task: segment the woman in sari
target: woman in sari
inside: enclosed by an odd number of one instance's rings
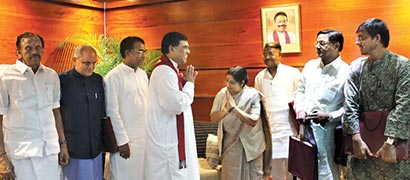
[[[269,175],[271,155],[271,143],[269,142],[270,134],[266,118],[261,101],[262,96],[258,91],[253,88],[246,86],[249,78],[245,69],[239,66],[236,66],[229,69],[226,75],[226,87],[222,88],[216,95],[210,115],[212,122],[219,122],[218,129],[218,134],[219,150],[222,160],[222,168],[221,179],[226,180],[255,180],[262,179],[264,175]]]

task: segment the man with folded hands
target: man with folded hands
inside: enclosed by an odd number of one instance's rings
[[[344,132],[352,136],[353,153],[354,157],[348,158],[347,179],[410,179],[410,161],[397,161],[395,145],[400,140],[409,140],[410,114],[410,65],[408,59],[392,52],[387,49],[389,42],[389,31],[385,23],[381,19],[371,18],[362,23],[356,31],[356,44],[360,49],[361,54],[366,56],[353,61],[350,66],[351,70],[345,88],[345,109]],[[368,143],[363,141],[363,137],[360,135],[359,118],[363,112],[380,112],[389,110],[384,133],[386,140],[382,146],[377,150],[370,151]]]

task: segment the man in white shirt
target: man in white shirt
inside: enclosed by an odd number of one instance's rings
[[[139,68],[144,61],[146,53],[145,44],[144,40],[138,37],[132,36],[121,40],[120,47],[121,56],[124,58],[123,62],[109,72],[104,78],[107,108],[106,107],[107,116],[111,118],[113,129],[118,146],[119,152],[115,153],[111,153],[110,160],[110,171],[111,179],[116,180],[144,180],[144,163],[145,141],[145,126],[147,119],[147,98],[148,80],[146,72]]]
[[[287,28],[288,18],[286,14],[287,13],[280,11],[282,12],[277,12],[274,16],[273,20],[274,22],[274,27],[275,31],[269,34],[268,35],[268,42],[274,42],[282,44],[291,44],[296,43],[296,37],[294,33],[290,32],[287,31]]]
[[[279,180],[292,179],[292,177],[288,171],[288,159],[289,137],[294,134],[292,127],[295,126],[289,120],[289,108],[288,103],[293,101],[295,92],[301,75],[299,70],[295,68],[282,64],[281,63],[281,45],[277,43],[266,43],[263,50],[263,54],[264,62],[267,67],[256,75],[254,87],[264,94],[266,111],[270,124],[272,135],[272,171],[271,175],[273,180]]]
[[[338,179],[340,178],[339,166],[334,161],[334,152],[335,148],[334,135],[334,129],[341,120],[344,112],[343,108],[344,98],[344,84],[349,72],[349,66],[341,58],[339,53],[342,51],[344,39],[341,32],[334,30],[322,30],[317,33],[316,48],[319,58],[311,60],[305,64],[302,74],[301,82],[296,92],[295,101],[295,107],[297,114],[297,119],[303,119],[307,118],[314,119],[311,124],[315,140],[318,147],[318,175],[319,179],[327,180]]]
[[[53,70],[41,64],[41,59],[43,51],[44,43],[43,39],[39,35],[29,32],[17,36],[16,47],[18,59],[15,64],[7,67],[2,72],[0,77],[0,175],[2,179],[38,180],[49,179],[59,179],[59,169],[58,164],[65,165],[68,163],[69,157],[59,109],[60,91],[60,85],[57,73]]]
[[[161,48],[163,55],[158,63],[152,72],[149,87],[148,100],[148,115],[146,144],[145,169],[145,179],[154,179],[169,180],[173,179],[184,180],[199,180],[199,172],[193,121],[191,107],[194,97],[194,83],[198,73],[192,65],[188,65],[186,71],[185,75],[181,75],[178,70],[178,66],[186,63],[188,55],[190,52],[187,37],[181,33],[177,32],[169,32],[163,38]]]

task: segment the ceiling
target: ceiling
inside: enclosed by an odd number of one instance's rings
[[[44,1],[52,1],[57,3],[84,6],[102,9],[104,8],[104,2],[106,3],[105,5],[106,9],[110,9],[117,8],[132,6],[138,6],[154,4],[170,2],[178,1],[182,1],[180,0],[41,0]]]

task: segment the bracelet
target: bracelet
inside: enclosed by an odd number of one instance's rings
[[[67,144],[67,142],[64,138],[64,140],[60,140],[58,141],[60,145],[65,144]]]

